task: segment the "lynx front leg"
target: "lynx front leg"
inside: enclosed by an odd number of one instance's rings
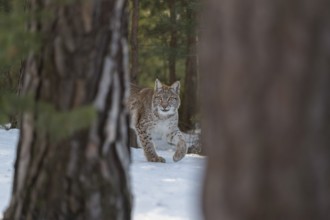
[[[167,140],[168,142],[173,144],[176,145],[176,151],[174,155],[173,156],[173,161],[177,162],[178,161],[180,160],[186,155],[187,151],[187,146],[183,136],[179,129],[176,129],[176,130],[172,132],[167,135]]]
[[[164,163],[166,162],[164,158],[157,155],[154,145],[152,141],[150,133],[141,129],[137,128],[137,135],[140,143],[144,151],[147,161],[152,162],[160,162]]]

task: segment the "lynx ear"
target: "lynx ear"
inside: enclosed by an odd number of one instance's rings
[[[171,90],[172,88],[178,95],[180,92],[180,81],[178,81],[174,82],[171,86]]]
[[[162,84],[157,78],[155,81],[155,86],[154,90],[156,91],[161,89],[162,88]]]

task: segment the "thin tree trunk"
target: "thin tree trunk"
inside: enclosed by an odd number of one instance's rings
[[[130,219],[131,203],[130,185],[128,176],[129,160],[129,150],[127,142],[127,115],[124,106],[124,100],[127,96],[128,81],[127,24],[126,1],[114,0],[95,1],[88,0],[64,3],[30,1],[30,12],[36,15],[29,25],[31,31],[40,33],[44,40],[38,53],[31,52],[26,61],[22,92],[23,96],[29,94],[37,103],[44,102],[52,104],[58,112],[67,112],[92,103],[97,111],[97,117],[88,129],[80,129],[63,141],[54,141],[53,134],[46,129],[49,121],[44,121],[45,130],[40,128],[43,112],[40,112],[40,105],[35,105],[33,111],[23,113],[15,169],[13,192],[10,204],[4,215],[4,220],[60,220],[64,219],[77,220],[87,220]],[[52,15],[40,20],[37,19],[43,10]],[[60,130],[65,129],[65,126],[56,128]]]
[[[170,40],[169,44],[170,50],[168,59],[169,71],[169,83],[171,84],[175,82],[176,80],[176,61],[177,51],[176,53],[177,47],[177,30],[176,23],[177,17],[176,19],[177,14],[176,11],[176,7],[175,0],[168,0],[169,7],[170,11],[170,17],[171,25]]]
[[[18,76],[17,85],[16,95],[19,96],[21,92],[23,84],[23,74],[25,70],[25,61],[21,61],[21,65]],[[17,128],[20,126],[21,115],[20,114],[10,115],[10,129]]]
[[[131,62],[130,77],[130,81],[135,84],[137,84],[137,79],[139,70],[138,55],[139,51],[138,44],[138,31],[139,11],[139,0],[132,0],[133,6],[132,14],[131,31]],[[137,138],[136,134],[135,133],[131,128],[129,131],[129,146],[136,147],[138,147]]]
[[[132,14],[131,31],[131,68],[130,70],[131,82],[136,83],[137,83],[137,79],[139,70],[138,55],[138,31],[139,11],[139,0],[132,0],[133,4]]]
[[[330,77],[330,25],[329,2],[317,0],[295,1],[291,0],[281,1],[260,1],[232,0],[226,1],[208,0],[205,4],[205,11],[203,15],[202,58],[203,144],[208,160],[204,190],[204,212],[207,220],[218,219],[234,220],[242,219],[265,220],[269,219],[314,220],[328,220],[330,215]]]
[[[21,60],[21,64],[19,72],[19,76],[17,82],[17,89],[16,93],[18,97],[21,93],[23,85],[23,77],[25,70],[25,63],[27,63],[23,60],[22,62]]]
[[[187,18],[188,25],[187,34],[187,56],[185,66],[185,79],[184,83],[185,87],[185,91],[183,93],[183,98],[181,110],[180,121],[181,121],[180,126],[181,130],[186,131],[193,129],[196,122],[194,119],[197,113],[197,81],[197,49],[196,51],[197,44],[197,40],[195,28],[195,24],[196,14],[194,10],[189,4],[191,2],[185,2]]]

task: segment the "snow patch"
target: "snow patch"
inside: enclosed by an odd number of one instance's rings
[[[0,187],[0,220],[2,217],[2,213],[8,205],[10,196],[11,194],[12,188],[11,188],[14,170],[14,163],[16,146],[18,141],[19,131],[18,129],[14,129],[10,130],[0,129]]]
[[[205,158],[197,155],[188,155],[179,162],[173,162],[172,158],[174,153],[174,149],[168,150],[157,150],[158,154],[166,159],[166,163],[154,163],[146,162],[142,149],[132,149],[133,161],[131,168],[132,183],[134,199],[133,220],[177,220],[198,220],[202,219],[200,211],[200,200],[202,180],[204,171]]]
[[[173,162],[172,158],[175,150],[160,140],[158,144],[163,150],[157,149],[158,154],[166,159],[166,163],[151,163],[146,161],[142,149],[137,149],[131,148],[132,152],[132,163],[130,168],[130,172],[132,180],[132,190],[134,198],[134,203],[132,217],[133,220],[199,220],[203,219],[199,207],[200,195],[205,163],[205,157],[197,155],[188,155],[179,162]],[[0,129],[0,220],[2,217],[2,213],[7,207],[11,193],[11,187],[14,170],[14,162],[19,134],[19,129],[8,130]]]

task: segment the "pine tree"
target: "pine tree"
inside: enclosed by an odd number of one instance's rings
[[[22,117],[22,123],[18,147],[12,196],[10,204],[4,215],[4,220],[46,219],[51,220],[70,219],[75,220],[130,219],[131,205],[131,196],[129,184],[128,171],[130,161],[127,140],[128,117],[124,105],[128,87],[127,20],[126,1],[106,0],[97,4],[91,0],[85,1],[30,1],[28,6],[31,17],[28,26],[30,32],[40,34],[42,40],[39,50],[31,49],[27,58],[23,75],[22,100],[29,100]],[[95,109],[96,115],[91,109],[90,104]]]

